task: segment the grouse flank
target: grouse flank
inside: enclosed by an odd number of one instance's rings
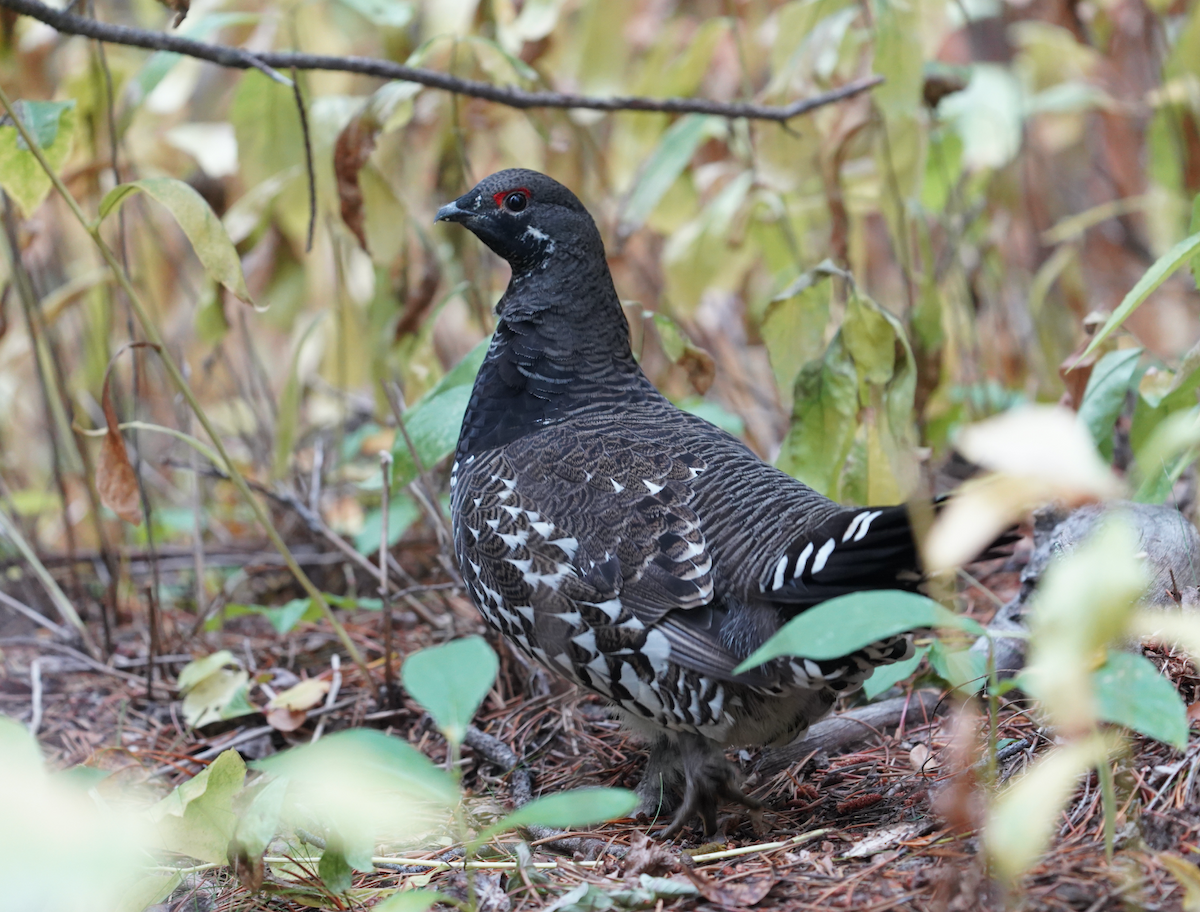
[[[832,597],[867,588],[912,588],[920,571],[906,507],[844,508],[762,461],[735,437],[675,407],[652,386],[631,354],[628,329],[594,221],[573,193],[544,174],[518,169],[497,172],[437,212],[437,220],[460,222],[512,265],[512,278],[497,307],[498,325],[469,400],[451,472],[453,539],[466,587],[485,619],[534,660],[614,702],[625,719],[650,737],[650,759],[639,792],[650,814],[665,800],[681,799],[666,836],[674,835],[697,813],[711,834],[721,798],[759,807],[739,790],[724,747],[787,743],[828,711],[838,695],[859,687],[876,666],[904,659],[912,652],[909,638],[896,636],[836,660],[778,659],[746,674],[733,673],[742,660],[800,611]]]

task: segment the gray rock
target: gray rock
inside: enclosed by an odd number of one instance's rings
[[[1200,532],[1174,507],[1119,501],[1106,504],[1093,504],[1071,511],[1055,507],[1042,508],[1034,516],[1034,550],[1022,574],[1020,592],[997,612],[989,627],[996,644],[996,666],[1002,676],[1013,676],[1024,666],[1026,639],[1004,635],[1011,632],[1026,633],[1025,613],[1032,595],[1053,559],[1074,550],[1093,533],[1104,516],[1119,510],[1137,533],[1141,550],[1152,580],[1145,594],[1149,604],[1172,608],[1180,603],[1200,608]],[[973,646],[978,651],[987,652],[987,640],[983,637]]]

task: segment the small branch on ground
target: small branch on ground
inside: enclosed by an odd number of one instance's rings
[[[813,110],[852,97],[883,82],[883,77],[873,76],[851,82],[844,86],[781,106],[740,102],[728,103],[692,98],[651,98],[636,96],[595,97],[556,92],[532,92],[509,86],[499,86],[374,58],[283,52],[250,53],[240,48],[197,41],[174,35],[125,26],[102,23],[55,9],[36,0],[0,0],[0,6],[39,20],[62,33],[84,36],[110,43],[178,53],[231,68],[259,69],[278,81],[289,82],[277,71],[293,69],[351,72],[385,79],[411,82],[520,109],[542,108],[656,112],[681,114],[698,113],[734,119],[739,118],[784,122]]]

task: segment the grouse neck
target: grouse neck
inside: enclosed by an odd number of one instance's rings
[[[579,275],[560,270],[516,272],[498,306],[499,321],[490,348],[478,374],[466,412],[459,443],[460,457],[506,444],[541,429],[583,414],[612,411],[658,395],[632,356],[627,323],[606,268],[601,281],[579,282]]]

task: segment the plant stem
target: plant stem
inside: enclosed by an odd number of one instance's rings
[[[27,129],[4,90],[0,86],[0,101],[27,145],[81,226],[87,231],[128,297],[130,304],[149,341],[159,347],[162,362],[172,380],[212,441],[230,478],[295,578],[329,622],[369,688],[373,679],[366,662],[325,598],[301,567],[271,522],[262,505],[254,496],[241,472],[237,468],[212,424],[187,383],[157,328],[150,318],[127,273],[100,234],[100,223],[88,219],[73,196],[46,159],[36,140]],[[71,608],[72,623],[79,624],[78,617]]]

